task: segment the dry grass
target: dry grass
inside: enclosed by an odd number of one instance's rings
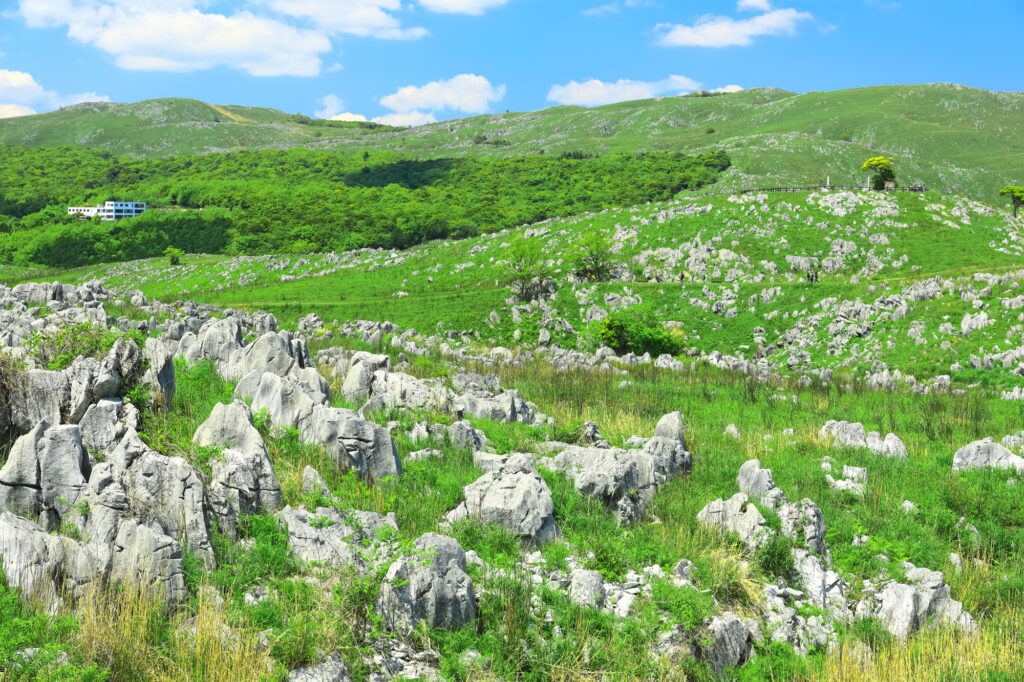
[[[78,634],[79,644],[87,661],[110,669],[110,680],[152,680],[157,681],[204,680],[243,681],[267,679],[275,675],[277,667],[260,645],[254,633],[232,627],[228,620],[224,605],[210,590],[203,589],[194,607],[170,617],[161,598],[150,589],[136,586],[96,586],[88,590],[77,611],[80,626]]]
[[[970,634],[948,627],[927,628],[905,642],[895,642],[871,654],[863,645],[846,642],[827,656],[819,681],[827,682],[862,682],[866,680],[884,680],[888,682],[946,682],[991,679],[1018,679],[1024,667],[1024,642],[1021,638],[1024,618],[1020,611],[1007,609],[1000,612],[980,626],[977,632]]]

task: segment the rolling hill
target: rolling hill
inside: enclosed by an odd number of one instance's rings
[[[574,151],[596,154],[623,152],[726,150],[735,164],[720,182],[725,190],[765,186],[818,184],[829,178],[833,184],[852,184],[863,179],[856,170],[867,154],[884,153],[898,157],[901,181],[922,183],[934,189],[990,201],[1004,184],[1024,182],[1020,161],[1024,154],[1024,142],[1017,133],[1024,122],[1024,93],[997,93],[950,84],[877,87],[799,94],[768,88],[710,97],[670,97],[622,103],[593,108],[561,106],[534,112],[476,116],[407,129],[310,120],[271,109],[210,105],[194,100],[164,99],[128,104],[96,103],[73,106],[57,112],[0,121],[0,144],[31,146],[85,145],[101,148],[122,156],[161,157],[244,149],[306,147],[325,149],[388,149],[417,158],[480,156],[506,157]]]

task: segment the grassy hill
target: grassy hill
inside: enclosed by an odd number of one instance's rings
[[[1020,313],[1024,226],[1005,213],[969,200],[932,193],[829,192],[682,198],[676,201],[601,211],[458,241],[435,241],[407,250],[370,250],[302,256],[192,256],[179,268],[154,259],[57,272],[0,271],[0,280],[47,279],[81,282],[97,279],[121,291],[138,289],[169,302],[186,298],[236,308],[270,311],[291,323],[314,311],[326,320],[387,320],[408,328],[477,333],[483,343],[533,348],[543,327],[562,348],[595,348],[587,334],[595,310],[646,309],[682,328],[690,354],[709,356],[716,353],[763,363],[792,376],[824,369],[863,377],[886,368],[925,379],[950,374],[955,385],[981,384],[1008,390],[1020,383]],[[548,260],[556,292],[544,305],[510,305],[505,268],[511,243],[534,243]],[[575,247],[585,235],[599,235],[611,244],[610,264],[617,273],[606,282],[578,282],[572,277]],[[807,281],[801,258],[820,276],[817,283]],[[971,320],[980,315],[978,329],[970,329]]]
[[[0,121],[0,143],[19,145],[88,145],[133,156],[168,156],[242,149],[303,146],[328,149],[390,149],[422,158],[474,156],[515,156],[572,151],[592,153],[727,150],[735,164],[722,183],[730,189],[764,186],[817,184],[830,177],[834,184],[852,184],[863,179],[856,171],[861,161],[871,153],[887,153],[898,157],[901,181],[922,183],[936,189],[990,201],[1003,184],[1024,182],[1020,160],[1024,155],[1024,142],[1017,132],[1024,123],[1024,93],[997,93],[950,84],[877,87],[797,94],[775,89],[760,89],[711,97],[669,97],[590,108],[562,106],[534,112],[477,116],[407,129],[313,121],[307,122],[272,109],[207,105],[193,100],[162,99],[130,104],[84,104],[47,114]]]

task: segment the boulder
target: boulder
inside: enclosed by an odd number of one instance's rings
[[[371,395],[376,372],[381,371],[387,372],[390,368],[390,358],[386,355],[357,352],[351,357],[348,371],[341,389],[341,394],[345,399],[353,402],[360,403],[368,399]]]
[[[139,422],[139,411],[133,404],[111,399],[103,399],[89,407],[79,424],[83,443],[92,454],[106,454],[118,444],[129,428],[137,430]]]
[[[745,493],[738,493],[728,500],[716,499],[703,508],[697,515],[697,520],[703,524],[721,531],[736,533],[744,544],[751,550],[758,548],[770,539],[773,531],[767,527],[765,519]]]
[[[182,458],[165,456],[147,446],[130,427],[117,447],[113,449],[106,459],[94,466],[88,481],[87,494],[83,496],[90,509],[85,522],[85,533],[91,544],[114,545],[121,526],[129,520],[135,520],[170,538],[180,538],[187,549],[209,565],[214,561],[204,503],[206,491],[199,473]]]
[[[300,426],[300,436],[304,441],[321,445],[334,457],[343,470],[354,469],[364,480],[371,481],[401,474],[402,469],[396,446],[388,430],[377,424],[360,418],[354,411],[317,404]]]
[[[469,517],[483,522],[500,526],[531,543],[540,544],[557,537],[560,533],[554,518],[554,504],[548,487],[526,455],[517,454],[508,457],[501,467],[484,474],[475,482],[463,488],[467,499],[448,515],[449,523]]]
[[[569,574],[570,581],[568,593],[569,599],[575,604],[586,607],[600,608],[604,606],[606,596],[603,577],[598,570],[575,569]]]
[[[50,426],[44,420],[27,434],[15,441],[5,464],[0,470],[0,510],[5,509],[38,522],[46,530],[55,530],[60,527],[62,518],[69,513],[72,507],[83,499],[90,468],[88,456],[83,446],[79,427],[71,425]]]
[[[823,514],[816,504],[811,499],[804,499],[798,502],[787,503],[779,508],[778,513],[781,524],[781,533],[801,544],[814,554],[825,556],[828,551],[825,544],[826,525]]]
[[[1014,454],[1002,445],[991,438],[975,441],[959,449],[955,454],[953,460],[953,471],[988,468],[1011,469],[1024,474],[1024,458]]]
[[[799,584],[803,589],[807,599],[814,606],[828,611],[840,619],[846,619],[846,595],[847,585],[837,573],[829,567],[822,558],[800,548],[793,548],[792,554]]]
[[[267,410],[273,424],[280,427],[299,428],[317,406],[326,404],[327,398],[325,393],[310,386],[294,373],[283,377],[266,371],[261,377],[251,405],[254,411]]]
[[[393,515],[385,516],[372,512],[354,511],[343,512],[333,508],[319,507],[311,512],[303,507],[295,509],[287,506],[279,515],[288,532],[290,548],[297,559],[303,562],[331,566],[353,565],[359,568],[365,568],[371,556],[371,546],[379,541],[378,533],[385,528],[398,529]]]
[[[465,552],[455,539],[433,533],[427,533],[414,541],[418,556],[403,557],[391,564],[384,578],[377,603],[377,610],[387,628],[399,632],[409,632],[421,621],[430,627],[442,629],[457,629],[471,622],[476,617],[476,603],[473,581],[465,572],[466,564]]]
[[[662,482],[678,473],[689,473],[692,466],[692,456],[687,450],[684,436],[685,424],[681,412],[674,412],[664,415],[657,423],[654,436],[645,443],[643,450],[652,457],[656,474]]]
[[[759,459],[747,460],[741,467],[737,479],[739,490],[768,508],[775,509],[788,502],[787,496],[774,483],[771,470],[762,468]]]
[[[351,682],[347,666],[339,653],[335,652],[323,661],[318,663],[294,669],[288,674],[288,682]]]
[[[865,589],[865,596],[857,605],[855,610],[857,617],[871,617],[879,619],[890,633],[896,637],[903,638],[928,624],[937,623],[948,624],[966,631],[973,631],[976,627],[973,618],[963,608],[961,603],[951,598],[949,586],[944,583],[944,577],[941,572],[917,567],[905,561],[902,565],[907,578],[907,584],[891,581],[885,583],[878,589]]]
[[[65,596],[82,596],[87,586],[97,577],[93,558],[84,545],[69,538],[50,534],[37,525],[8,511],[3,511],[0,515],[0,563],[8,585],[20,590],[22,594],[37,601],[49,612],[57,612]]]
[[[720,675],[728,668],[742,665],[748,661],[752,655],[754,639],[750,630],[740,617],[730,612],[726,612],[713,619],[702,639],[701,657]]]
[[[653,456],[642,451],[569,446],[563,452],[546,463],[552,470],[560,471],[573,480],[575,488],[583,494],[600,498],[623,522],[632,522],[642,517],[646,505],[655,494],[657,481]]]

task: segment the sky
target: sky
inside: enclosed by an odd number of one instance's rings
[[[1024,0],[387,0],[0,0],[0,117],[39,113],[86,101],[130,102],[159,97],[189,97],[212,103],[263,106],[319,117],[412,125],[483,113],[534,110],[562,104],[592,106],[692,91],[776,87],[800,93],[888,84],[954,82],[990,90],[1024,91],[1021,51]]]

